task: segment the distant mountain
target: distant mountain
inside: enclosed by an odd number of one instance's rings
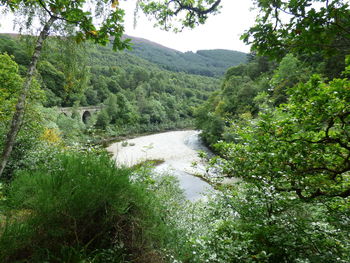
[[[102,46],[91,43],[77,49],[74,53],[74,70],[70,72],[72,67],[65,62],[70,61],[67,56],[65,46],[53,37],[47,39],[38,64],[38,80],[46,95],[44,105],[48,107],[57,106],[71,106],[78,101],[82,106],[102,104],[113,95],[122,94],[141,116],[146,116],[142,125],[150,125],[149,122],[159,122],[159,115],[163,121],[180,122],[192,118],[193,110],[209,97],[211,93],[219,88],[221,81],[217,78],[167,70],[141,56],[127,52],[114,52],[110,46]],[[0,54],[5,52],[13,56],[15,60],[20,66],[20,72],[24,75],[30,62],[29,48],[25,45],[30,42],[20,41],[18,35],[0,34]],[[149,46],[162,51],[177,52],[149,41]],[[66,86],[68,82],[77,89],[73,88],[67,93]],[[139,45],[146,46],[145,40]]]
[[[199,75],[209,76],[213,77],[222,76],[229,67],[235,66],[246,62],[247,58],[247,54],[243,52],[219,49],[211,50],[200,50],[195,53],[191,52],[182,52],[166,47],[154,42],[145,39],[128,36],[124,36],[131,39],[133,44],[133,50],[128,52],[158,65],[163,68],[171,71],[182,72]]]
[[[181,52],[164,46],[146,39],[126,35],[123,37],[132,39],[133,48],[131,51],[117,52],[112,52],[110,46],[100,48],[96,47],[88,50],[88,53],[97,52],[99,56],[105,54],[105,56],[114,58],[117,62],[113,62],[119,64],[132,63],[147,68],[156,66],[163,69],[175,72],[180,72],[211,77],[222,77],[228,68],[234,66],[247,62],[247,54],[242,52],[222,49],[206,50],[200,50],[196,52]],[[0,34],[0,36],[6,36],[14,38],[19,36],[16,34]],[[112,63],[113,59],[107,57],[108,63]],[[18,52],[24,52],[19,49]],[[12,49],[9,45],[7,48]]]

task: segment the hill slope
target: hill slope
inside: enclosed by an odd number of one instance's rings
[[[191,52],[185,52],[185,53],[165,47],[157,43],[145,39],[128,36],[126,37],[131,39],[133,44],[133,50],[128,52],[142,58],[154,63],[167,70],[179,72],[184,72],[192,74],[208,76],[222,76],[228,67],[235,66],[246,62],[247,54],[243,52],[219,49],[211,50],[200,50],[195,53]]]
[[[128,52],[114,52],[110,46],[100,46],[87,43],[78,47],[74,41],[52,37],[47,39],[37,69],[37,81],[46,95],[40,102],[46,107],[60,106],[67,107],[75,105],[85,106],[105,104],[105,109],[95,119],[93,125],[101,130],[108,130],[114,135],[156,131],[187,127],[191,125],[194,108],[206,101],[211,93],[219,87],[220,80],[216,78],[166,70],[151,62]],[[20,73],[24,74],[30,59],[25,42],[13,36],[0,35],[0,53],[6,52],[14,57],[15,61],[20,65]],[[63,119],[59,126],[63,128],[72,126],[70,119]],[[75,137],[67,132],[66,138]]]

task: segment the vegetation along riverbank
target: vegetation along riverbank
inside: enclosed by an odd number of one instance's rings
[[[347,0],[316,0],[294,1],[255,0],[252,11],[241,9],[247,2],[232,7],[233,1],[224,0],[126,1],[0,0],[1,33],[10,30],[8,23],[15,16],[16,33],[0,35],[0,262],[55,262],[196,263],[349,263],[350,256],[350,8]],[[148,32],[146,14],[170,40],[172,30],[178,33],[176,44],[197,43],[200,50],[206,44],[215,43],[214,49],[182,52],[148,40],[125,35],[131,28],[126,14],[133,1],[134,21],[141,21],[142,31]],[[250,49],[250,53],[222,49],[218,35],[238,35],[232,31],[240,24],[248,26],[241,30],[241,39]],[[113,159],[100,142],[110,142],[110,138],[128,138],[137,134],[147,135],[110,145],[115,154]],[[218,22],[224,16],[236,19],[240,14],[248,14],[240,23]],[[209,185],[193,176],[200,174],[206,181],[219,186],[203,194],[199,193]],[[137,164],[135,155],[120,162],[122,152],[142,156],[141,164]],[[201,139],[215,154],[206,154],[195,130],[201,130]],[[207,34],[201,42],[197,28]],[[256,21],[249,26],[248,16],[254,16]],[[148,33],[157,38],[163,33]],[[215,32],[207,31],[214,24]],[[159,160],[150,164],[148,159]]]

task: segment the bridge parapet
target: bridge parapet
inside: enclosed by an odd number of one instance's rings
[[[87,121],[91,116],[93,114],[100,111],[104,107],[102,106],[87,106],[85,107],[80,107],[76,108],[70,107],[61,107],[57,108],[59,112],[60,112],[66,115],[67,116],[71,117],[75,109],[79,115],[81,119],[85,124]]]

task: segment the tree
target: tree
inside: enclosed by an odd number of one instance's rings
[[[97,120],[96,121],[95,126],[100,129],[106,129],[107,127],[110,122],[110,118],[106,110],[104,109],[102,110],[101,110],[97,116]]]
[[[307,83],[298,85],[288,91],[290,97],[288,103],[274,110],[268,110],[260,115],[259,119],[248,121],[242,124],[237,123],[231,126],[231,132],[236,139],[235,143],[219,143],[218,148],[226,159],[222,161],[224,173],[230,176],[240,177],[259,186],[271,187],[274,191],[293,193],[301,199],[307,201],[321,196],[330,197],[341,197],[345,198],[350,196],[349,174],[350,170],[350,147],[349,140],[350,118],[350,106],[349,79],[336,79],[327,84],[322,81],[319,76],[315,76]]]
[[[294,86],[300,82],[305,82],[309,79],[308,68],[301,63],[296,57],[291,54],[287,54],[281,61],[278,67],[275,71],[273,76],[271,80],[271,83],[273,87],[273,98],[276,106],[287,101],[287,96],[286,91]]]
[[[120,126],[126,125],[128,124],[132,124],[137,120],[137,116],[135,110],[133,106],[124,95],[120,93],[121,94],[117,94],[117,95],[118,115],[116,120],[116,124]]]
[[[43,61],[38,64],[38,70],[40,74],[42,77],[42,81],[43,87],[47,94],[49,94],[47,105],[52,107],[58,104],[54,104],[63,100],[61,99],[64,98],[64,76],[63,72],[62,72],[58,70],[48,61]],[[49,96],[52,94],[54,96]]]
[[[309,54],[316,53],[320,53],[325,56],[328,56],[341,53],[349,53],[350,41],[350,18],[349,5],[348,1],[342,0],[305,0],[301,1],[261,0],[256,0],[256,4],[259,14],[256,19],[256,25],[252,27],[242,35],[243,41],[248,44],[252,44],[252,49],[262,55],[267,55],[277,58],[281,58],[289,52],[305,53]]]
[[[37,111],[35,103],[40,98],[42,93],[39,89],[38,82],[33,82],[31,87],[32,91],[29,100],[31,102],[26,105],[26,111],[27,113],[21,126],[24,132],[20,133],[16,141],[16,146],[12,154],[7,166],[3,173],[3,178],[11,178],[13,171],[20,167],[22,167],[25,156],[34,148],[37,143],[42,131],[40,123],[42,119],[39,112]],[[16,100],[21,89],[21,85],[23,84],[23,79],[19,74],[19,66],[15,63],[14,58],[6,54],[0,54],[0,139],[0,149],[3,149],[4,136],[8,130],[8,125],[15,110]]]
[[[218,140],[222,139],[222,133],[224,132],[225,122],[223,118],[220,113],[215,110],[220,107],[221,101],[221,91],[215,91],[208,99],[208,100],[199,107],[195,109],[194,115],[196,118],[196,128],[202,130],[201,135],[205,142],[210,145],[215,144]]]
[[[118,115],[118,109],[117,96],[113,94],[111,94],[109,98],[106,100],[105,105],[105,109],[109,117],[109,123],[115,124],[119,116]]]
[[[18,72],[18,66],[9,55],[5,53],[6,54],[0,54],[0,122],[8,121],[14,109],[15,103],[15,99],[18,95],[19,91],[19,87],[21,86],[23,81]]]
[[[30,87],[34,74],[38,60],[40,56],[44,41],[53,29],[64,31],[68,33],[73,32],[72,34],[77,42],[81,42],[87,40],[91,40],[96,43],[106,45],[112,37],[113,39],[113,49],[123,49],[129,46],[128,39],[122,41],[123,27],[123,10],[118,7],[119,0],[97,0],[93,1],[81,0],[76,1],[54,0],[47,1],[41,0],[30,1],[20,0],[6,1],[8,0],[1,0],[0,3],[7,11],[16,12],[27,17],[27,26],[31,26],[34,17],[39,17],[42,22],[42,29],[37,40],[21,93],[17,102],[16,109],[5,144],[4,150],[1,157],[0,170],[0,178],[10,155],[22,122],[25,109],[25,105],[26,99],[30,91]],[[186,18],[181,20],[182,26],[192,26],[197,23],[204,23],[208,14],[215,12],[219,6],[220,0],[193,1],[189,2],[184,0],[172,1],[165,1],[158,3],[154,1],[144,0],[140,0],[138,3],[145,13],[157,14],[159,23],[165,25],[168,20],[173,18],[183,11],[187,12]],[[90,4],[90,8],[95,7],[94,11],[86,11],[86,4]]]
[[[83,10],[84,5],[87,1],[82,0],[78,1],[65,1],[61,0],[49,1],[44,1],[40,0],[34,1],[26,1],[22,0],[8,1],[2,0],[0,3],[12,12],[21,12],[28,15],[29,26],[34,16],[38,17],[44,14],[40,21],[43,21],[43,27],[37,40],[35,47],[22,89],[18,101],[16,105],[16,109],[7,137],[2,155],[0,166],[0,176],[1,176],[10,155],[22,122],[25,109],[25,105],[26,99],[30,91],[31,84],[39,57],[45,40],[54,26],[63,29],[67,29],[72,26],[76,27],[75,34],[76,41],[81,41],[89,39],[101,44],[106,44],[110,37],[114,37],[113,47],[116,49],[122,49],[128,46],[128,40],[121,40],[123,29],[121,24],[122,20],[123,11],[117,8],[113,11],[107,10],[109,14],[98,29],[93,19],[93,14]],[[96,11],[95,16],[102,15],[101,11],[105,11],[110,1],[96,1]],[[115,7],[117,1],[113,1],[112,7]]]
[[[205,23],[207,19],[209,14],[216,13],[220,6],[221,0],[190,0],[192,1],[184,0],[163,0],[159,1],[145,0],[138,0],[139,7],[147,14],[155,17],[157,21],[157,25],[166,30],[175,29],[175,31],[179,31],[185,27],[194,28],[196,25]]]
[[[24,65],[28,66],[29,62],[29,57],[27,53],[25,52],[25,48],[21,45],[19,45],[17,41],[6,35],[1,35],[0,38],[0,52],[2,53],[6,52],[7,54],[12,55],[14,56],[14,60],[20,65]]]

